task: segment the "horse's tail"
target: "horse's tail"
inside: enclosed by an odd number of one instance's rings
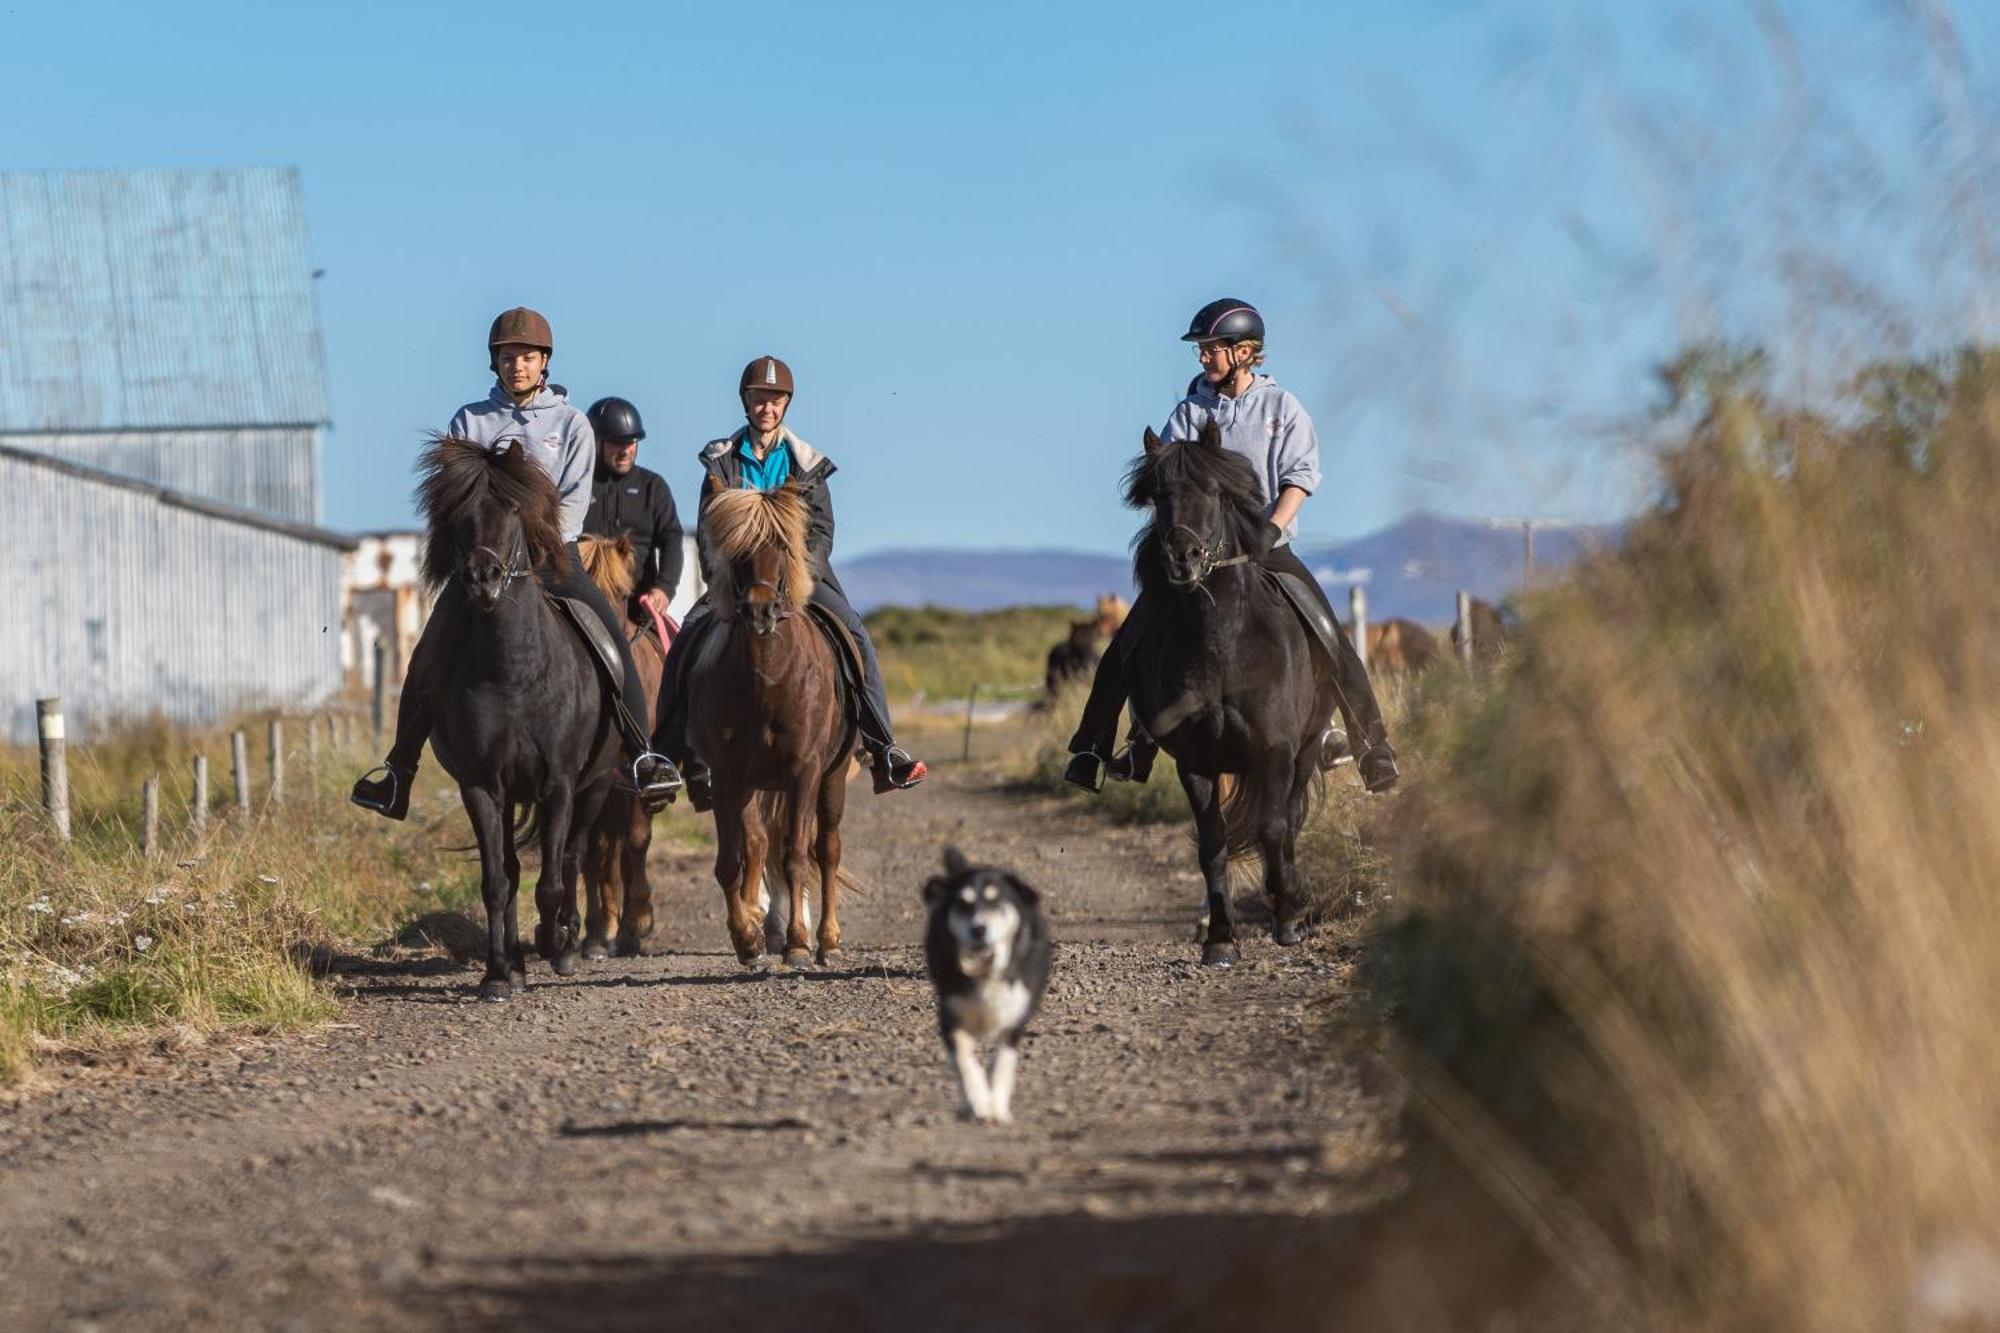
[[[1222,804],[1227,855],[1233,861],[1259,851],[1259,831],[1268,815],[1288,819],[1289,783],[1272,782],[1264,773],[1222,775],[1220,780],[1224,785]],[[1309,779],[1306,803],[1300,824],[1308,822],[1324,801],[1325,774],[1315,765]]]
[[[775,839],[789,823],[791,800],[787,793],[766,791],[757,795],[757,810],[769,837]],[[807,840],[807,860],[816,872],[821,868],[816,849],[816,811],[809,810],[805,812]],[[837,871],[836,878],[843,893],[857,891],[861,884],[843,867]],[[774,858],[767,860],[767,866],[776,871],[778,867]]]

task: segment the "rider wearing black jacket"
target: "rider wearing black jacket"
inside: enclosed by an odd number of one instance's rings
[[[670,486],[658,473],[636,465],[636,447],[646,434],[636,407],[622,398],[606,397],[593,404],[587,413],[599,446],[583,531],[614,540],[621,535],[630,538],[636,572],[631,610],[637,615],[641,603],[653,602],[663,615],[678,588],[684,565],[684,533]]]

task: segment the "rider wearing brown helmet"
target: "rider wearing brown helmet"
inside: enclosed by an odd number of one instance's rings
[[[1319,484],[1318,444],[1312,419],[1295,397],[1258,369],[1263,360],[1265,329],[1261,314],[1246,302],[1225,297],[1203,306],[1181,340],[1194,343],[1202,368],[1160,434],[1166,440],[1193,440],[1211,422],[1218,428],[1223,448],[1244,458],[1255,470],[1268,507],[1267,522],[1251,555],[1265,568],[1289,575],[1318,602],[1335,643],[1327,646],[1342,711],[1359,747],[1359,773],[1369,792],[1387,791],[1400,777],[1367,672],[1319,583],[1291,549],[1300,509]],[[1122,652],[1145,637],[1151,617],[1147,597],[1142,593],[1109,649],[1102,656],[1080,724],[1068,747],[1073,753],[1064,778],[1094,792],[1106,774],[1118,780],[1145,781],[1159,745],[1135,726],[1124,752],[1111,757],[1119,712],[1127,701]]]
[[[598,455],[590,423],[545,376],[555,341],[548,320],[533,310],[518,306],[499,315],[489,329],[489,366],[497,380],[486,398],[459,408],[445,433],[495,449],[510,443],[521,447],[551,475],[561,500],[560,525],[567,552],[565,567],[538,569],[539,580],[552,593],[585,601],[606,625],[622,656],[621,708],[616,710],[636,790],[651,809],[670,801],[682,784],[678,770],[648,746],[649,717],[644,692],[623,633],[623,622],[583,570],[575,546],[591,499],[590,481]],[[453,641],[464,607],[447,587],[414,650],[399,704],[395,737],[384,764],[353,784],[352,802],[398,821],[407,815],[411,785],[433,724],[428,685],[446,655],[439,646]]]
[[[792,372],[783,360],[764,355],[747,364],[739,380],[739,394],[747,421],[730,435],[707,443],[698,456],[705,473],[701,504],[704,508],[715,488],[772,490],[789,483],[801,491],[809,510],[807,546],[815,570],[811,601],[831,612],[846,627],[860,651],[864,678],[859,721],[863,747],[869,756],[877,794],[920,784],[928,768],[895,744],[880,666],[864,623],[852,607],[830,565],[835,525],[827,479],[837,470],[833,462],[783,424],[795,388]],[[712,620],[705,602],[691,610],[668,658],[663,716],[655,737],[656,748],[686,769],[688,793],[696,809],[709,808],[706,765],[688,751],[686,670]],[[700,551],[705,568],[710,560],[704,545]]]

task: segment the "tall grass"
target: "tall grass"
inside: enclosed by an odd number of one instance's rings
[[[921,694],[933,699],[965,698],[975,685],[986,689],[1040,685],[1049,650],[1067,637],[1072,621],[1090,618],[1087,612],[1057,605],[967,612],[935,607],[882,607],[864,618],[881,659],[885,683],[893,698]]]
[[[1529,637],[1492,688],[1462,685],[1418,708],[1426,778],[1408,797],[1396,833],[1400,903],[1380,929],[1373,983],[1406,1040],[1406,1064],[1475,1174],[1607,1309],[1682,1328],[1881,1329],[1932,1325],[1967,1259],[1993,1282],[2000,1228],[2000,579],[2000,407],[1991,357],[1971,353],[1942,363],[1881,368],[1826,417],[1772,404],[1750,358],[1688,358],[1668,380],[1687,434],[1662,460],[1668,498],[1616,554],[1592,562],[1528,606]]]
[[[474,901],[475,868],[419,819],[391,826],[345,804],[345,785],[366,761],[330,751],[316,770],[291,754],[287,803],[275,809],[258,800],[246,817],[217,800],[206,836],[196,837],[187,805],[189,759],[198,744],[214,759],[227,753],[224,733],[184,737],[159,724],[145,724],[70,751],[74,841],[59,842],[40,811],[33,751],[0,751],[0,1085],[23,1078],[40,1058],[72,1048],[100,1047],[162,1030],[291,1029],[326,1018],[336,1005],[312,975],[313,953],[382,940],[418,911]],[[162,856],[148,859],[138,850],[139,783],[149,771],[162,774]],[[451,814],[439,783],[417,813]]]

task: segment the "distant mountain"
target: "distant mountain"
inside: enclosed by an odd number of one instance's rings
[[[1431,624],[1450,621],[1458,588],[1492,601],[1516,594],[1522,579],[1523,543],[1520,529],[1417,512],[1369,536],[1330,545],[1301,545],[1299,555],[1344,608],[1348,585],[1359,582],[1367,588],[1371,619],[1401,615]],[[935,605],[963,610],[988,610],[1011,605],[1052,604],[1087,606],[1103,591],[1131,592],[1130,562],[1126,556],[1055,550],[906,549],[885,551],[839,563],[841,580],[858,607]],[[1541,573],[1566,566],[1595,545],[1615,544],[1621,531],[1615,526],[1537,526],[1534,535],[1536,569]]]

